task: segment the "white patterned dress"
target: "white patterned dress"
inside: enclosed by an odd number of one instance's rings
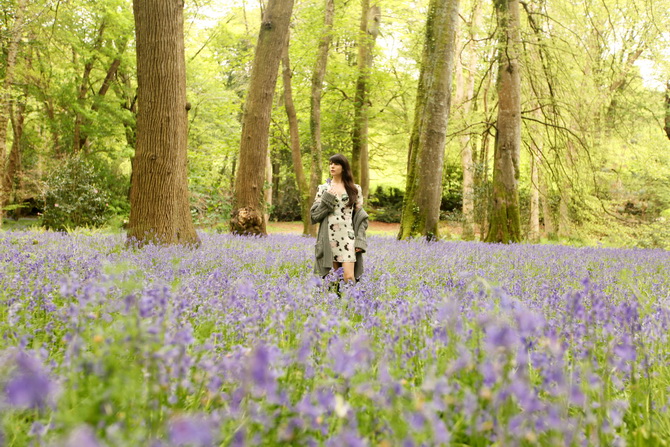
[[[346,191],[340,195],[335,194],[336,202],[333,212],[328,215],[328,231],[329,239],[333,255],[333,261],[338,263],[347,262],[356,262],[355,243],[355,236],[352,219],[353,207],[348,205],[349,197]],[[362,207],[363,203],[361,186],[355,185],[358,191],[356,204],[357,208]],[[320,200],[323,192],[329,190],[329,184],[324,184],[318,190],[316,200]]]

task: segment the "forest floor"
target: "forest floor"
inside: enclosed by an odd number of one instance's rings
[[[269,234],[282,233],[291,233],[298,234],[302,233],[303,225],[301,221],[287,222],[274,222],[270,221],[267,226],[267,230]],[[389,223],[374,221],[370,221],[367,234],[372,235],[397,236],[400,225],[399,223]],[[460,238],[462,231],[460,224],[443,221],[440,224],[440,234],[447,238]]]

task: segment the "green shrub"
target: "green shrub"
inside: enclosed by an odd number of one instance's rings
[[[661,217],[653,222],[642,226],[637,231],[636,246],[643,248],[661,248],[666,250],[670,250],[670,225],[665,217]]]
[[[104,187],[105,181],[103,174],[96,170],[91,162],[79,156],[74,156],[63,161],[60,167],[54,171],[46,180],[46,191],[44,195],[44,210],[42,222],[46,228],[61,231],[78,227],[98,227],[104,225],[110,215],[109,203],[111,196],[110,192]]]
[[[397,188],[391,187],[387,189],[381,186],[377,186],[375,192],[370,195],[366,208],[370,215],[371,220],[387,223],[396,223],[400,222],[402,211],[402,207],[404,196],[404,192]]]

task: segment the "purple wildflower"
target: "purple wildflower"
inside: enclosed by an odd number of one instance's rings
[[[197,446],[208,446],[213,444],[213,439],[212,428],[209,422],[201,416],[178,416],[171,421],[169,427],[169,436],[171,443],[177,446],[184,446],[188,445]]]
[[[42,408],[53,403],[55,397],[56,385],[38,359],[31,354],[21,350],[18,350],[14,358],[14,368],[11,375],[4,388],[7,402],[11,405],[18,408]]]
[[[87,425],[83,425],[76,428],[72,431],[64,445],[64,447],[102,447],[98,440],[92,428]]]

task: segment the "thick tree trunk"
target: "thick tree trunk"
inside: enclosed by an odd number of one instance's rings
[[[284,49],[282,60],[283,69],[282,74],[284,93],[284,103],[289,125],[290,142],[293,165],[295,172],[298,192],[300,197],[301,215],[303,223],[303,235],[316,234],[315,226],[311,225],[310,216],[310,193],[303,167],[302,161],[297,114],[295,108],[292,93],[291,74],[289,55],[288,42]]]
[[[9,119],[10,111],[13,106],[12,96],[14,80],[15,66],[22,34],[24,17],[27,0],[19,0],[16,9],[16,13],[13,25],[9,31],[9,42],[7,47],[6,60],[4,70],[4,85],[0,85],[0,179],[4,179],[6,171],[7,145],[7,124]],[[5,204],[9,198],[5,196],[4,188],[0,184],[0,204]],[[4,211],[0,206],[0,227],[2,226],[2,222]]]
[[[398,238],[402,239],[421,234],[430,240],[438,237],[439,210],[442,190],[442,179],[444,152],[451,97],[452,73],[459,0],[431,0],[429,7],[423,56],[416,103],[414,124],[410,138],[406,189]]]
[[[143,243],[150,242],[170,244],[195,244],[200,243],[190,215],[187,169],[187,112],[183,20],[183,0],[135,0],[133,4],[136,34],[138,89],[137,144],[133,165],[130,196],[131,207],[128,233],[129,239]]]
[[[379,32],[379,25],[381,18],[381,12],[378,6],[369,7],[369,0],[362,0],[362,8],[357,57],[358,75],[354,103],[354,117],[352,139],[353,144],[351,165],[354,178],[361,186],[364,200],[369,196],[369,163],[368,140],[368,85],[369,73],[371,69],[374,45]]]
[[[518,190],[519,166],[519,156],[521,140],[520,87],[520,79],[518,57],[519,33],[519,0],[494,0],[498,19],[499,39],[498,96],[499,100],[494,160],[493,183],[493,193],[488,233],[486,237],[486,242],[519,242],[521,238]]]
[[[322,179],[322,154],[321,131],[321,97],[323,89],[323,82],[326,72],[330,43],[332,39],[332,31],[334,15],[334,0],[326,0],[324,20],[324,28],[319,43],[316,63],[313,72],[311,81],[310,125],[310,138],[311,170],[309,192],[310,198],[314,198],[316,194],[316,190]],[[310,227],[310,235],[316,236],[316,226]]]
[[[478,61],[477,38],[477,31],[481,14],[481,1],[474,1],[467,37],[468,45],[467,50],[463,48],[456,53],[465,55],[466,65],[461,64],[462,57],[457,57],[456,82],[456,101],[460,106],[463,118],[467,123],[473,108],[473,100],[474,94],[476,65]],[[462,239],[467,240],[473,240],[475,236],[474,205],[475,195],[474,177],[473,146],[474,142],[470,134],[466,133],[461,136],[461,161],[463,173],[462,194]]]
[[[266,235],[266,228],[264,218],[263,190],[272,104],[278,73],[279,64],[286,41],[290,19],[293,7],[293,0],[270,0],[264,13],[251,72],[243,120],[238,170],[235,180],[234,205],[230,226],[231,232],[244,235]]]

